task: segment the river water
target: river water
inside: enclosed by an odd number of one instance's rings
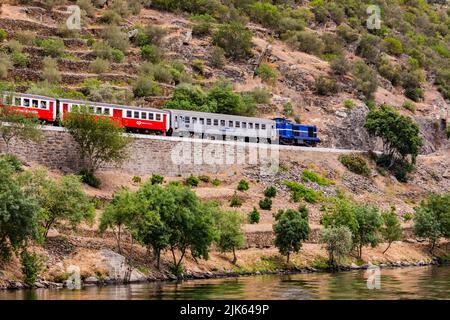
[[[175,282],[157,282],[138,284],[97,287],[86,287],[81,290],[57,289],[20,290],[16,291],[0,291],[0,299],[150,299],[441,299],[450,299],[450,266],[431,266],[427,267],[413,267],[393,269],[381,269],[378,283],[376,278],[367,286],[368,273],[363,270],[335,273],[315,273],[288,275],[267,275],[220,279],[194,280]]]

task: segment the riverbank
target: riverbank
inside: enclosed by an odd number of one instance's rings
[[[276,275],[321,272],[331,272],[326,265],[326,253],[320,244],[308,243],[304,244],[300,252],[292,255],[288,266],[284,257],[280,256],[276,248],[267,248],[263,249],[253,248],[237,251],[238,261],[236,265],[231,264],[232,258],[230,253],[212,252],[209,259],[196,261],[188,255],[184,263],[185,272],[182,277],[178,277],[170,271],[170,258],[169,254],[163,254],[160,271],[156,267],[154,261],[145,248],[135,246],[130,266],[127,264],[125,256],[114,251],[114,243],[104,239],[105,248],[99,247],[95,240],[78,237],[53,237],[44,246],[35,248],[42,255],[47,254],[47,259],[39,279],[33,286],[26,285],[21,274],[19,262],[16,258],[4,267],[0,275],[0,289],[51,288],[61,289],[68,284],[67,280],[80,278],[82,286],[99,286],[123,284],[127,270],[131,270],[130,283],[141,283],[157,281],[171,281],[181,279],[208,279],[247,276],[269,274]],[[384,245],[373,248],[364,248],[362,261],[351,256],[341,263],[339,271],[348,271],[366,269],[375,265],[381,268],[401,268],[444,264],[448,262],[450,256],[449,245],[444,243],[431,255],[425,242],[394,242],[390,249],[383,255]],[[130,249],[125,245],[124,250]]]

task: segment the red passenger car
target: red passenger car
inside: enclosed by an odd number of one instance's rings
[[[37,95],[30,94],[14,93],[2,93],[0,105],[7,105],[17,109],[21,111],[29,112],[35,115],[42,121],[50,123],[54,123],[57,118],[57,103],[56,99]]]
[[[130,131],[138,133],[153,133],[166,134],[170,127],[170,117],[168,111],[150,108],[143,108],[95,102],[90,102],[66,99],[59,99],[59,112],[61,120],[63,120],[66,113],[71,112],[74,108],[83,107],[91,108],[92,112],[102,117],[108,117],[118,121],[120,125]]]

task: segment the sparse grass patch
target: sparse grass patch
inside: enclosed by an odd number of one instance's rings
[[[288,188],[291,192],[291,197],[292,201],[297,202],[298,202],[303,199],[304,200],[309,203],[316,203],[324,199],[324,195],[322,193],[306,187],[303,185],[296,182],[290,181],[284,181],[284,183]]]
[[[302,177],[303,181],[307,181],[314,182],[322,186],[333,185],[335,184],[335,181],[330,180],[317,173],[310,170],[305,169],[302,173]]]

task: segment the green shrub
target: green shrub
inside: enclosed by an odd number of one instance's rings
[[[26,249],[21,252],[20,259],[21,257],[22,272],[24,276],[24,282],[28,285],[32,286],[37,281],[39,273],[43,267],[41,259],[38,254],[34,253],[30,254]]]
[[[344,100],[344,106],[349,109],[352,109],[356,107],[356,103],[351,99],[348,99]]]
[[[0,28],[0,42],[5,41],[3,40],[7,39],[8,35],[7,31],[4,29]]]
[[[35,43],[36,37],[36,33],[32,31],[24,30],[26,31],[20,31],[15,34],[15,39],[19,41],[21,44],[26,45],[32,45]]]
[[[129,41],[128,36],[127,34],[121,31],[121,29],[117,26],[107,26],[103,31],[103,38],[109,46],[110,46],[123,52],[126,52],[130,45]]]
[[[218,68],[223,68],[226,62],[225,51],[220,47],[214,46],[211,52],[211,54],[210,61],[212,66]]]
[[[309,216],[309,211],[306,205],[302,204],[301,204],[298,209],[298,211],[300,214],[302,218],[307,220]]]
[[[322,200],[323,196],[321,192],[318,192],[312,189],[308,188],[303,185],[296,182],[289,181],[285,181],[284,183],[288,188],[291,192],[291,198],[294,202],[298,202],[302,199],[309,203],[316,203],[321,200]]]
[[[221,183],[219,179],[216,178],[212,180],[212,184],[215,186],[219,186]]]
[[[401,84],[401,77],[402,79],[401,72],[399,66],[391,64],[387,59],[383,58],[376,62],[377,69],[380,75],[385,78],[391,82],[393,86],[397,86],[397,85]]]
[[[322,186],[333,185],[335,184],[335,182],[331,180],[327,179],[321,175],[317,173],[310,170],[305,169],[302,173],[302,177],[303,181],[308,182],[306,181],[314,182]]]
[[[200,15],[196,15],[192,17],[194,24],[192,28],[192,34],[196,36],[203,36],[211,34],[212,26],[212,25],[215,21],[215,18],[208,14],[204,14]]]
[[[11,53],[11,58],[14,65],[14,66],[21,67],[28,67],[30,64],[30,60],[28,56],[20,52],[15,51]]]
[[[337,33],[342,39],[348,43],[350,43],[354,42],[359,39],[359,35],[358,32],[357,32],[349,26],[345,24],[340,24],[337,29]]]
[[[406,222],[407,222],[413,219],[413,215],[410,213],[405,213],[402,217],[405,223]]]
[[[339,75],[344,75],[348,73],[350,71],[351,67],[346,57],[342,54],[338,55],[331,61],[330,66],[334,74]]]
[[[317,94],[322,95],[330,95],[334,94],[338,92],[338,85],[336,81],[336,80],[321,75],[315,79],[315,89]]]
[[[409,101],[405,101],[403,104],[403,108],[404,108],[412,112],[413,113],[415,113],[416,109],[416,108],[415,104]]]
[[[253,206],[253,210],[248,214],[248,222],[251,224],[258,224],[260,220],[260,214],[258,210],[254,207]]]
[[[288,102],[283,105],[283,112],[286,117],[290,117],[294,115],[294,112],[292,103]]]
[[[205,183],[209,183],[211,180],[209,176],[205,175],[201,175],[197,178],[199,178],[199,180]]]
[[[389,54],[397,56],[401,55],[403,52],[403,47],[401,42],[397,39],[390,37],[384,39],[384,45],[385,49]]]
[[[101,186],[101,182],[94,174],[91,170],[86,169],[82,169],[79,173],[79,174],[81,177],[82,182],[85,183],[90,186],[95,188],[99,188]]]
[[[0,161],[4,161],[8,163],[16,172],[22,171],[22,168],[23,164],[19,158],[17,158],[17,156],[8,153],[0,156]]]
[[[293,49],[305,52],[311,54],[320,55],[324,48],[324,44],[322,40],[314,33],[306,31],[299,31],[297,32],[293,32],[288,35],[286,41]]]
[[[19,53],[23,51],[23,46],[19,41],[12,39],[6,43],[6,47],[10,53],[16,52],[20,52]]]
[[[273,28],[278,26],[281,18],[281,14],[278,9],[278,7],[267,2],[254,2],[249,8],[249,14],[252,20],[265,26],[269,28]]]
[[[49,82],[50,83],[59,83],[61,80],[61,75],[59,71],[57,61],[54,59],[50,57],[46,57],[43,61],[42,74],[43,80],[45,80]]]
[[[275,84],[276,80],[278,76],[278,72],[271,65],[267,63],[261,63],[257,68],[255,72],[255,74],[259,76],[262,80],[264,82],[271,84]]]
[[[101,58],[97,58],[91,62],[90,65],[89,70],[90,68],[90,72],[98,74],[105,73],[109,71],[111,67],[109,62],[108,61]]]
[[[132,181],[134,184],[140,184],[142,182],[142,178],[139,176],[133,176]]]
[[[260,209],[265,210],[271,210],[272,208],[272,199],[265,197],[265,198],[259,201],[259,205]]]
[[[162,184],[164,181],[164,177],[160,175],[156,174],[152,174],[151,178],[150,180],[152,185]]]
[[[161,83],[168,83],[168,84],[172,83],[173,79],[173,78],[170,67],[166,65],[162,64],[158,64],[153,66],[153,75],[155,80]]]
[[[102,41],[97,41],[99,42],[95,42],[92,46],[92,52],[95,57],[109,60],[112,59],[113,55],[113,49],[106,42]]]
[[[371,99],[376,90],[378,86],[377,76],[373,69],[370,68],[365,62],[361,61],[357,61],[354,65],[353,74],[353,85],[356,90],[364,95],[367,99]]]
[[[213,44],[222,48],[225,52],[226,56],[230,57],[234,59],[242,59],[247,57],[251,55],[252,37],[252,33],[242,24],[238,22],[230,22],[220,26],[213,36]]]
[[[266,104],[270,103],[271,97],[271,91],[266,88],[262,87],[258,87],[258,88],[253,89],[250,93],[255,103],[262,104]]]
[[[238,207],[242,206],[243,200],[238,196],[236,192],[235,192],[232,197],[230,201],[230,206],[233,207]]]
[[[249,190],[249,183],[245,180],[240,180],[238,186],[237,185],[237,190],[241,191],[245,191]]]
[[[364,157],[358,154],[344,154],[339,156],[339,161],[349,170],[354,173],[368,177],[370,177],[371,173],[371,171],[369,167],[367,162]]]
[[[63,54],[65,50],[65,46],[63,41],[59,39],[38,39],[36,42],[39,47],[42,48],[44,55],[54,57],[61,57]]]
[[[165,29],[159,26],[153,25],[149,25],[144,28],[145,29],[139,28],[138,30],[138,34],[135,36],[134,41],[135,44],[140,47],[147,45],[153,45],[157,47],[161,45],[163,39],[167,32]]]
[[[0,52],[0,79],[4,79],[7,78],[9,71],[13,66],[13,65],[8,55]]]
[[[125,55],[121,50],[113,48],[111,51],[111,56],[113,61],[117,63],[120,63],[124,61]]]
[[[185,182],[186,184],[187,185],[193,187],[197,187],[199,183],[199,181],[198,177],[192,175],[188,177]]]
[[[420,70],[405,70],[402,75],[403,80],[402,85],[405,90],[405,96],[416,102],[421,100],[424,96],[424,91],[421,87],[421,83],[424,82],[425,78],[423,71],[419,69]]]
[[[273,198],[275,197],[277,193],[277,189],[273,186],[269,186],[271,187],[267,187],[264,192],[265,197],[269,198]]]
[[[163,54],[162,50],[157,47],[153,45],[144,45],[141,49],[141,54],[142,58],[155,64],[160,63],[163,58]]]
[[[378,58],[380,51],[380,40],[377,36],[369,34],[364,34],[366,35],[363,35],[359,43],[356,51],[358,55],[364,58],[370,62],[374,62]]]
[[[205,74],[204,73],[204,67],[205,69],[204,62],[202,60],[198,59],[194,59],[192,62],[192,68],[194,71],[195,72],[201,75]]]
[[[107,9],[103,14],[101,18],[101,22],[108,24],[114,25],[118,24],[122,21],[122,17],[117,12]]]
[[[137,79],[133,86],[133,93],[135,97],[139,97],[154,96],[160,95],[162,91],[157,82],[155,82],[153,78],[149,77],[142,76]]]

